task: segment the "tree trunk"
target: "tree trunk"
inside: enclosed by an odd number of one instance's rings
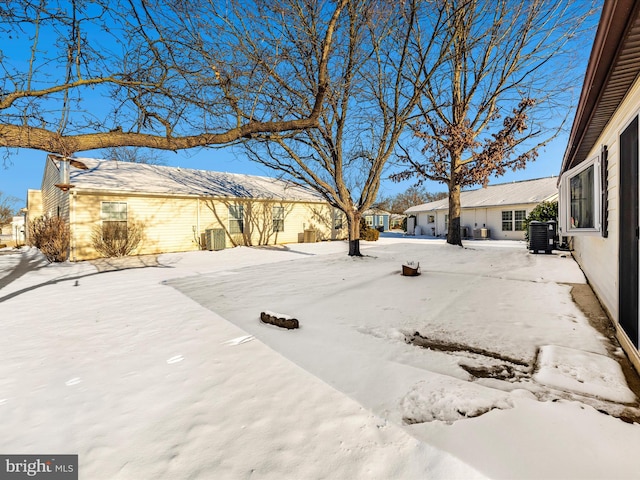
[[[347,218],[349,234],[349,256],[362,256],[360,249],[359,241],[360,231],[360,212],[354,212],[347,214]]]
[[[460,226],[460,219],[461,211],[460,196],[461,188],[459,184],[455,184],[452,182],[449,187],[449,225],[447,237],[447,244],[462,246]]]

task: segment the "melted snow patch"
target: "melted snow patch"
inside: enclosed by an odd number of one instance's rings
[[[400,402],[400,406],[403,421],[408,424],[423,423],[438,420],[449,423],[462,419],[476,417],[495,409],[510,409],[514,406],[509,393],[475,384],[447,377],[439,377],[435,376],[427,381],[422,381],[416,384],[404,397]]]
[[[628,387],[620,365],[613,359],[603,355],[560,346],[548,345],[540,348],[537,371],[533,377],[536,382],[555,388],[576,393],[589,395],[616,402],[625,403],[635,402],[635,395]]]

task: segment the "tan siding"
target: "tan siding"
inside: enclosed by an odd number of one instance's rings
[[[92,246],[91,233],[94,227],[101,225],[101,205],[103,201],[127,203],[128,221],[138,221],[144,224],[144,240],[134,254],[151,254],[194,250],[199,249],[198,241],[208,228],[224,228],[229,237],[228,207],[241,201],[206,200],[193,197],[162,197],[158,196],[91,194],[73,190],[72,215],[73,223],[72,260],[85,260],[99,257]],[[327,204],[290,203],[255,201],[245,204],[245,235],[232,235],[236,245],[250,244],[251,245],[300,242],[305,229],[312,228],[316,230],[318,240],[331,239],[332,210]],[[285,210],[284,232],[272,232],[272,206],[283,206]],[[233,247],[235,243],[228,239],[226,247]]]
[[[127,202],[127,221],[142,223],[144,232],[143,241],[134,253],[139,255],[158,253],[197,250],[198,246],[195,240],[194,231],[198,229],[197,220],[198,202],[196,198],[182,198],[116,195],[88,195],[77,193],[74,208],[74,241],[72,247],[72,258],[79,260],[99,257],[92,246],[91,235],[93,228],[101,226],[101,216],[102,202]]]
[[[44,176],[42,184],[42,214],[50,217],[59,216],[69,221],[69,192],[63,192],[55,186],[59,181],[59,171],[54,162],[47,156]]]
[[[27,211],[25,229],[25,236],[27,244],[30,244],[29,232],[29,228],[35,219],[43,215],[42,194],[42,190],[37,190],[29,189],[27,193]]]

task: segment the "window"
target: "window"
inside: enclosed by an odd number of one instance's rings
[[[502,211],[502,231],[524,231],[524,224],[526,216],[526,210],[515,210],[513,211]]]
[[[514,212],[514,230],[517,231],[524,231],[525,229],[526,210],[517,210],[515,211]]]
[[[570,191],[570,228],[594,228],[595,224],[594,211],[594,165],[591,166],[569,179]]]
[[[337,210],[334,210],[334,229],[337,230],[341,230],[343,227],[344,221],[344,217],[343,213]]]
[[[101,215],[103,236],[107,235],[112,238],[126,238],[127,232],[127,202],[102,202],[101,207]]]
[[[233,234],[244,233],[244,207],[241,205],[229,206],[229,232]]]
[[[560,182],[559,213],[559,229],[563,235],[569,236],[579,234],[596,234],[600,232],[600,213],[602,196],[600,186],[600,165],[599,158],[595,157],[569,170],[562,175]]]
[[[449,214],[445,214],[445,230],[449,231],[448,230],[449,226]]]
[[[273,226],[273,232],[284,232],[284,207],[280,207],[274,206],[272,210]]]
[[[512,231],[513,229],[513,212],[511,211],[502,211],[502,231]]]
[[[378,219],[378,226],[384,226],[384,218],[383,216],[379,216]]]
[[[369,226],[373,226],[373,216],[369,215],[367,216],[365,216],[366,225]]]
[[[435,223],[435,216],[433,215],[428,215],[428,223]]]

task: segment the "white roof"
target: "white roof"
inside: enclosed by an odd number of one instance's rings
[[[461,192],[461,208],[486,208],[499,206],[538,203],[551,200],[558,195],[557,182],[557,176],[545,178],[492,185],[474,190]],[[421,212],[448,209],[448,198],[415,206],[408,208],[404,213],[409,214]]]
[[[98,190],[127,193],[144,193],[168,195],[189,195],[205,197],[244,198],[255,199],[267,199],[320,202],[325,201],[317,192],[284,180],[267,177],[154,165],[77,157],[72,159],[70,170],[70,183],[78,190]],[[59,163],[55,156],[51,156],[54,162]],[[83,163],[87,169],[79,168]]]

